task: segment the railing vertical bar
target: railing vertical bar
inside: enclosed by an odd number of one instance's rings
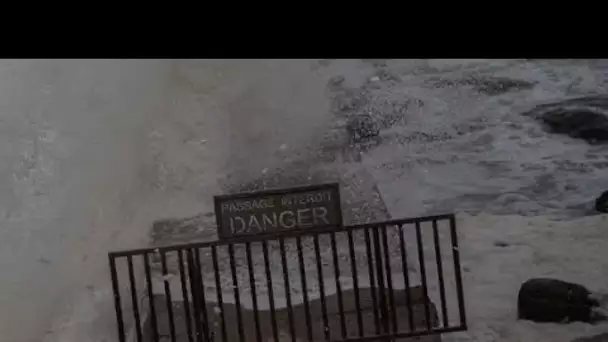
[[[111,278],[116,315],[119,338],[119,342],[125,342],[126,340],[124,325],[120,292],[118,277],[115,258],[109,254],[109,261],[111,274]]]
[[[262,342],[262,336],[261,334],[260,323],[258,305],[256,287],[256,283],[253,265],[251,247],[251,242],[247,242],[245,246],[246,246],[247,261],[251,292],[254,318],[256,333],[257,341]]]
[[[382,326],[383,333],[387,333],[389,329],[388,328],[389,320],[388,322],[387,307],[386,289],[384,281],[384,271],[383,266],[382,247],[380,243],[379,230],[377,225],[374,229],[373,234],[376,256],[377,275],[379,291],[379,295],[380,319]]]
[[[186,280],[184,266],[183,250],[178,250],[178,258],[180,278],[181,287],[184,304],[185,323],[187,332],[188,340],[189,342],[193,342],[192,329],[192,319],[190,311],[190,305],[189,294],[187,290]]]
[[[434,244],[435,250],[435,254],[437,265],[441,305],[443,324],[444,327],[448,327],[449,325],[447,306],[445,288],[445,284],[443,270],[443,266],[440,241],[438,229],[438,225],[437,220],[433,220],[432,224],[433,230]]]
[[[228,249],[233,288],[233,292],[235,297],[235,308],[237,316],[239,339],[240,342],[245,342],[245,336],[243,320],[241,309],[240,293],[239,289],[236,262],[234,254],[234,243],[228,244]]]
[[[466,329],[467,324],[466,321],[466,316],[464,300],[464,295],[462,279],[461,270],[460,255],[459,250],[458,239],[456,229],[455,215],[450,216],[450,226],[452,245],[452,251],[455,269],[455,273],[456,281],[458,302],[461,327]]]
[[[348,238],[349,250],[350,254],[351,270],[353,281],[354,292],[355,300],[355,308],[357,312],[357,321],[359,333],[359,337],[364,337],[364,330],[362,313],[360,299],[360,294],[358,276],[356,258],[354,247],[353,234],[352,230],[347,231]]]
[[[295,335],[294,316],[293,318],[294,313],[291,298],[291,288],[285,250],[285,243],[284,238],[281,237],[279,240],[280,253],[281,257],[282,266],[284,282],[284,287],[287,309],[288,320],[289,326],[289,330],[292,342],[296,342],[297,340]]]
[[[415,225],[417,243],[418,255],[419,260],[420,270],[423,292],[423,297],[425,310],[425,314],[427,329],[430,330],[432,329],[431,316],[429,304],[428,291],[427,277],[426,273],[425,260],[422,237],[420,222],[416,222]]]
[[[221,282],[221,278],[218,260],[217,246],[213,245],[212,248],[212,260],[214,271],[215,282],[216,288],[216,294],[218,302],[218,312],[214,312],[217,314],[219,313],[220,317],[222,336],[222,341],[228,341],[227,329],[225,319],[224,306],[222,289]]]
[[[195,333],[194,334],[197,342],[203,342],[203,337],[206,332],[202,325],[201,312],[201,302],[199,294],[199,289],[197,277],[197,269],[194,255],[192,249],[187,249],[187,262],[190,281],[190,287],[192,295],[193,314],[194,326]]]
[[[176,342],[176,334],[174,316],[172,300],[170,285],[168,279],[168,275],[166,255],[166,251],[160,251],[161,259],[162,274],[164,282],[164,289],[166,301],[168,318],[169,320],[169,325],[171,341]]]
[[[376,335],[381,333],[381,327],[379,315],[378,299],[376,295],[376,280],[374,266],[374,253],[372,249],[371,238],[372,240],[370,228],[365,228],[364,231],[367,258],[368,260],[368,269],[370,280],[370,287],[372,303],[372,308],[374,319]]]
[[[136,336],[138,342],[142,342],[143,337],[142,336],[140,315],[136,284],[134,273],[133,262],[132,255],[127,256],[128,268],[129,279],[131,291],[131,295],[133,311]]]
[[[263,240],[262,243],[263,253],[267,284],[269,301],[271,319],[272,323],[272,330],[274,341],[279,341],[275,307],[273,286],[272,275],[270,264],[268,249],[268,244],[267,240]]]
[[[312,320],[311,316],[306,277],[305,267],[301,237],[299,235],[296,239],[297,250],[298,254],[299,266],[301,282],[303,297],[303,302],[309,342],[313,342]]]
[[[146,281],[146,284],[150,309],[150,320],[152,332],[153,342],[159,342],[158,324],[157,319],[152,283],[151,271],[150,267],[149,254],[144,252],[143,256]]]
[[[288,323],[292,342],[302,339],[310,342],[324,339],[318,329],[322,323],[325,342],[332,340],[370,341],[377,338],[391,341],[397,338],[419,336],[467,329],[466,313],[459,245],[454,215],[441,215],[354,226],[342,231],[316,229],[310,233],[304,230],[259,237],[241,238],[204,244],[189,244],[153,249],[144,249],[110,253],[109,259],[119,342],[126,342],[127,338],[140,342],[147,338],[159,342],[161,330],[166,340],[177,341],[178,337],[191,342],[204,342],[219,341],[218,327],[221,313],[222,341],[236,342],[237,328],[239,342],[255,340],[261,342],[266,336],[265,320],[270,318],[272,340],[279,340],[282,329],[281,322]],[[408,251],[406,247],[403,224],[414,225],[424,309],[425,330],[417,330],[408,264]],[[442,250],[448,242],[443,240],[439,225],[442,220],[449,221],[453,263],[460,324],[451,328],[449,306],[447,298],[447,284],[443,260],[450,253]],[[361,229],[364,238],[370,282],[372,312],[377,336],[366,336],[366,321],[363,316],[363,280],[359,278],[361,272],[356,247],[356,229]],[[399,244],[408,317],[409,333],[400,332],[401,324],[397,307],[403,304],[396,294],[393,273],[395,265],[391,263],[392,251],[389,230],[392,224],[399,232]],[[285,318],[277,309],[274,294],[273,266],[269,253],[270,238],[279,243],[286,303]],[[268,289],[270,312],[267,318],[260,310],[254,260],[254,242],[262,243],[266,282]],[[215,316],[211,311],[206,299],[200,248],[211,248],[217,299],[219,310],[214,308]],[[337,295],[329,301],[326,292],[327,279],[323,277],[325,264],[321,258],[320,234],[329,234],[334,279]],[[347,234],[348,251],[353,285],[353,304],[343,289],[341,275],[343,266],[338,247],[339,231]],[[245,252],[252,298],[253,313],[245,315],[239,282],[248,280],[240,279],[241,259],[236,253]],[[157,309],[164,304],[154,296],[151,263],[156,261],[159,257],[165,300],[167,321],[160,322]],[[439,315],[429,297],[429,271],[426,258],[434,255],[436,261],[441,311]],[[297,263],[300,276],[300,286],[303,296],[302,311],[294,302],[292,285],[295,269],[288,267],[288,253],[297,252]],[[231,303],[229,311],[223,302],[223,276],[231,277],[236,310],[233,318]],[[312,272],[318,274],[320,308],[307,291],[311,285],[305,269],[309,266],[317,269]],[[225,266],[230,269],[230,276],[221,273],[218,263],[218,247],[227,247],[228,259]],[[426,251],[423,245],[427,232],[422,231],[424,223],[432,224],[434,252]],[[304,248],[306,238],[312,238],[316,265],[306,264]],[[147,292],[150,312],[145,323],[137,290]],[[139,254],[143,257],[145,281],[137,281],[135,271]],[[174,284],[183,297],[184,309],[180,311],[172,304],[176,294],[171,292]],[[122,305],[120,285],[130,297],[131,312],[126,312]],[[126,336],[125,315],[133,318],[134,330],[133,336]],[[118,258],[126,258],[125,280],[119,279]],[[173,280],[173,256],[169,253],[177,253],[178,269]],[[337,304],[336,313],[337,317],[329,317],[329,309]],[[290,245],[286,246],[288,239],[294,239],[296,252]],[[342,337],[331,336],[334,328],[338,333]],[[185,315],[184,324],[177,322]],[[352,336],[351,328],[360,336]],[[438,315],[444,323],[438,323]],[[346,313],[346,298],[349,308]],[[131,285],[126,289],[126,281]]]
[[[347,333],[346,326],[344,311],[343,298],[342,290],[340,282],[340,270],[336,239],[336,232],[330,233],[331,241],[331,247],[333,256],[334,268],[334,273],[336,289],[339,313],[340,319],[341,333],[342,339],[346,338]]]
[[[403,273],[404,285],[406,292],[406,299],[408,314],[408,318],[409,328],[410,332],[413,332],[415,327],[414,322],[412,303],[411,299],[409,274],[408,259],[407,252],[404,240],[404,236],[403,225],[399,225],[399,240]]]
[[[209,340],[211,336],[210,337],[209,320],[209,315],[207,311],[207,307],[206,292],[204,282],[204,280],[202,276],[200,254],[200,249],[195,247],[194,251],[196,275],[198,292],[200,295],[200,306],[202,317],[203,336],[205,340]]]
[[[325,342],[330,340],[329,326],[325,293],[325,289],[323,273],[323,268],[322,264],[320,248],[319,243],[319,235],[315,234],[313,237],[313,241],[317,266],[318,277],[320,297],[321,309],[323,324],[323,331],[325,338]]]
[[[385,256],[385,266],[387,281],[388,297],[388,301],[390,304],[390,315],[392,330],[392,332],[397,332],[398,328],[396,314],[396,308],[394,294],[393,290],[392,275],[391,263],[390,252],[387,237],[389,226],[383,224],[381,235],[383,248]]]

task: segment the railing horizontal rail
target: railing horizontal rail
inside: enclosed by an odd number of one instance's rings
[[[382,225],[392,226],[416,223],[430,222],[438,220],[447,220],[454,218],[454,214],[444,214],[440,215],[391,220],[380,222],[345,226],[339,227],[331,225],[327,225],[304,228],[295,228],[290,230],[280,231],[276,231],[254,235],[240,236],[232,237],[220,240],[202,242],[178,244],[167,246],[152,247],[127,250],[109,252],[110,257],[124,257],[130,255],[136,255],[146,253],[156,253],[174,251],[192,248],[208,248],[214,246],[251,242],[256,242],[283,237],[287,238],[305,235],[320,234],[328,232],[344,232],[350,230],[354,230]]]

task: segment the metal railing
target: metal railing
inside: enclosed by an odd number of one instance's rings
[[[208,242],[109,253],[111,276],[115,302],[119,341],[182,341],[197,342],[220,341],[389,341],[400,338],[448,333],[467,329],[456,227],[454,215],[441,215],[343,227],[320,227],[277,232]]]

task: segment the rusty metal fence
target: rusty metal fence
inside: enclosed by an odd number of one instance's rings
[[[450,214],[344,227],[319,227],[227,239],[210,242],[108,253],[114,294],[119,341],[186,341],[190,342],[229,341],[390,341],[402,338],[431,335],[467,330],[455,217]]]

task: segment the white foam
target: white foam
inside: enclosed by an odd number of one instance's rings
[[[606,274],[608,267],[608,216],[587,217],[568,222],[552,220],[545,217],[526,218],[521,216],[496,216],[484,214],[476,216],[460,214],[457,219],[460,240],[465,292],[469,329],[468,333],[447,334],[442,338],[446,341],[570,341],[574,338],[606,332],[608,324],[604,323],[594,326],[582,323],[562,324],[541,324],[517,320],[517,295],[520,285],[530,277],[551,277],[582,284],[593,291],[607,293]],[[507,247],[494,246],[497,241],[506,243]],[[434,297],[435,304],[439,298]]]

